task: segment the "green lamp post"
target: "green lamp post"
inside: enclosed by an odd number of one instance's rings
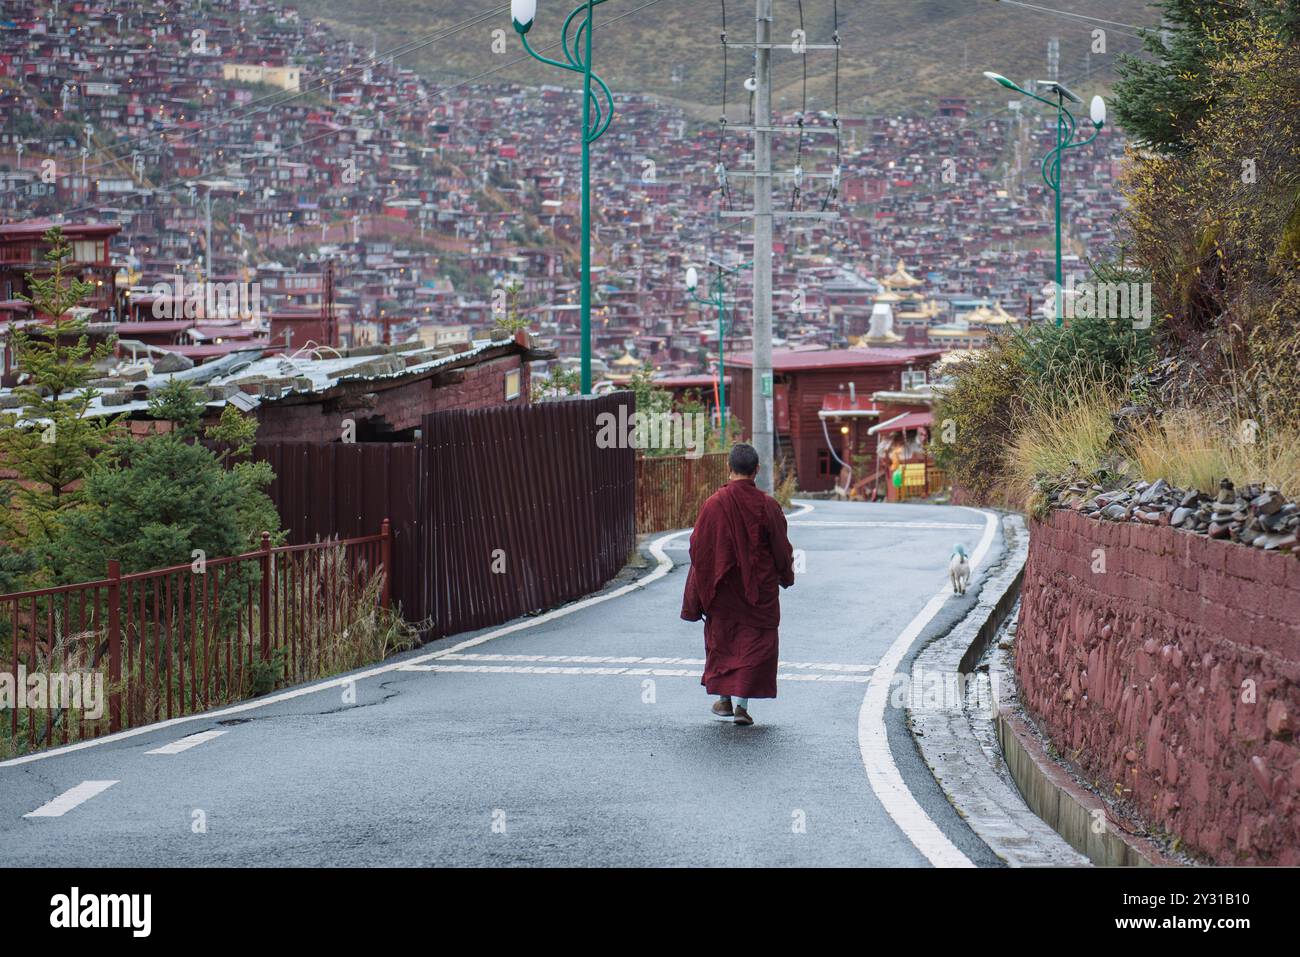
[[[590,146],[608,130],[614,114],[613,96],[603,80],[592,72],[592,56],[595,6],[607,0],[585,0],[568,15],[561,30],[561,45],[565,60],[561,61],[541,55],[530,45],[527,34],[531,30],[536,14],[537,0],[512,0],[511,9],[513,24],[527,52],[539,62],[583,76],[582,182],[581,193],[581,387],[582,394],[590,394],[592,389],[591,362],[591,220],[590,197]],[[571,27],[580,14],[584,15],[572,39],[570,35]],[[593,88],[593,84],[599,88],[604,101],[604,108]]]
[[[710,285],[710,295],[707,299],[698,293],[699,277],[697,269],[693,266],[688,268],[686,274],[686,286],[695,302],[715,307],[718,313],[719,389],[719,417],[724,448],[728,441],[728,421],[725,379],[725,335],[727,327],[727,305],[725,293],[725,276],[737,274],[740,267],[729,268],[717,263],[710,263],[716,268],[715,276]]]
[[[1080,98],[1056,81],[1037,81],[1038,85],[1057,97],[1054,101],[1026,90],[1000,74],[986,71],[984,75],[1000,85],[1056,109],[1058,122],[1056,147],[1042,160],[1042,175],[1046,185],[1055,193],[1056,295],[1055,313],[1057,326],[1062,325],[1064,313],[1063,305],[1064,289],[1062,240],[1062,159],[1066,150],[1086,146],[1095,140],[1106,123],[1106,106],[1102,97],[1094,95],[1090,107],[1090,117],[1094,127],[1093,135],[1085,140],[1073,142],[1076,129],[1076,119],[1065,105],[1066,101],[1082,103]]]

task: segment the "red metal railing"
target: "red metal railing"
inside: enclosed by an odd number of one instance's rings
[[[269,691],[280,683],[310,680],[353,665],[346,653],[346,634],[371,602],[386,610],[390,605],[391,533],[386,519],[377,535],[272,548],[268,532],[263,534],[262,548],[250,553],[123,575],[117,561],[109,561],[106,579],[0,596],[0,641],[15,689],[22,695],[25,675],[102,676],[107,706],[101,715],[87,714],[86,709],[47,697],[13,709],[7,723],[14,748],[25,738],[28,749],[90,737],[139,724],[180,716]]]

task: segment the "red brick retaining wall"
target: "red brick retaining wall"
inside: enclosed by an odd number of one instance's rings
[[[1116,787],[1149,825],[1178,836],[1185,846],[1219,863],[1300,865],[1300,749],[1294,737],[1300,714],[1300,559],[1162,527],[1105,522],[1060,509],[1032,526],[1016,652],[1016,670],[1026,704],[1058,748],[1108,792]]]

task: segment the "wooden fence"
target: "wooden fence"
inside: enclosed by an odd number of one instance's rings
[[[683,456],[641,457],[636,462],[636,531],[640,534],[692,527],[705,500],[727,482],[729,471],[727,453],[714,453],[692,459]]]
[[[946,489],[949,483],[946,471],[936,468],[930,459],[907,462],[901,465],[902,472],[900,484],[895,486],[892,473],[887,473],[888,479],[886,501],[909,501],[929,498]]]

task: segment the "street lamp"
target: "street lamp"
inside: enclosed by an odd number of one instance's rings
[[[719,417],[721,425],[723,443],[724,447],[728,440],[728,423],[725,380],[725,336],[727,325],[727,307],[725,281],[726,275],[735,275],[741,267],[729,268],[715,262],[710,262],[716,271],[709,290],[710,294],[708,298],[703,297],[698,293],[699,275],[697,270],[693,265],[686,270],[686,287],[695,302],[715,307],[718,312],[718,338],[719,368],[718,377]]]
[[[1090,118],[1094,127],[1093,135],[1085,140],[1073,142],[1077,120],[1065,105],[1066,101],[1081,103],[1081,99],[1060,83],[1049,80],[1037,82],[1040,87],[1056,97],[1055,101],[1028,91],[1000,74],[986,71],[984,75],[1000,85],[1056,109],[1058,122],[1056,147],[1042,160],[1042,177],[1055,196],[1056,278],[1056,324],[1063,325],[1063,297],[1064,289],[1062,239],[1062,193],[1061,189],[1062,159],[1066,150],[1086,146],[1095,140],[1105,124],[1106,108],[1104,98],[1094,95],[1090,105]]]
[[[590,146],[606,132],[613,118],[614,106],[611,92],[603,80],[592,72],[592,55],[594,24],[594,7],[607,0],[584,0],[568,15],[561,30],[561,45],[565,59],[561,61],[542,56],[531,47],[527,35],[533,26],[537,5],[536,0],[512,0],[511,9],[513,24],[528,54],[542,63],[583,76],[583,86],[581,272],[581,392],[591,394],[591,220],[590,197]],[[581,13],[583,17],[571,41],[570,27]],[[604,101],[604,108],[593,89],[593,83],[598,86]]]

